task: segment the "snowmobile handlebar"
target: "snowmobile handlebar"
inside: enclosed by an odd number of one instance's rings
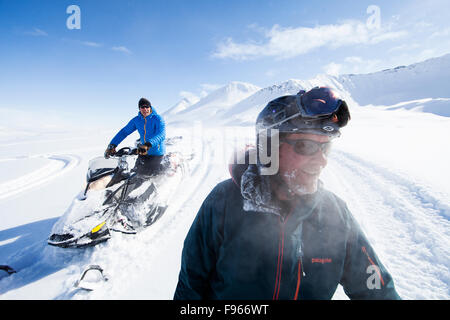
[[[130,155],[137,155],[138,153],[138,149],[136,148],[125,147],[120,149],[111,157],[115,157],[119,158],[123,156]]]

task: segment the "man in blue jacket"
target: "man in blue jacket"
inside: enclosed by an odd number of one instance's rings
[[[105,152],[105,158],[108,158],[116,153],[116,147],[130,134],[137,130],[140,135],[140,143],[138,146],[138,158],[137,158],[134,170],[139,176],[147,176],[158,171],[163,157],[165,153],[165,123],[161,116],[157,114],[154,108],[148,100],[144,98],[141,98],[138,103],[139,111],[138,115],[129,121],[129,123],[118,132],[111,141]]]
[[[344,202],[333,193],[324,189],[318,176],[326,165],[332,139],[340,135],[339,129],[347,124],[351,116],[346,103],[336,97],[330,89],[317,87],[309,91],[281,97],[269,102],[256,119],[258,164],[231,165],[230,170],[232,178],[218,184],[204,201],[185,239],[180,272],[174,298],[179,299],[261,300],[266,299],[332,299],[338,284],[342,285],[346,294],[352,299],[399,299],[391,276],[381,262]],[[265,138],[269,139],[267,147],[278,152],[278,170],[276,174],[267,174],[267,167],[274,163],[264,163],[261,156],[269,151],[263,142]]]

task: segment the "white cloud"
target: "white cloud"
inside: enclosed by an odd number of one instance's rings
[[[364,61],[361,57],[355,56],[349,56],[351,57],[347,57],[343,60],[345,60],[345,62],[355,64],[360,64],[364,63]]]
[[[67,42],[73,44],[81,45],[90,47],[99,48],[105,46],[101,43],[96,42],[92,41],[83,41],[74,39],[66,38],[62,38],[63,43],[64,42]]]
[[[199,98],[194,93],[187,91],[182,91],[179,93],[181,97],[187,99],[188,101],[195,102],[199,100]]]
[[[448,28],[441,29],[436,31],[431,34],[430,38],[435,38],[448,37],[450,34],[450,27],[446,27]]]
[[[404,51],[410,51],[410,52],[418,49],[421,46],[417,43],[405,43],[407,44],[402,44],[394,47],[388,50],[388,53],[392,53]]]
[[[201,99],[205,97],[213,91],[223,87],[223,85],[217,84],[213,84],[205,83],[200,85],[199,93],[195,93],[188,91],[182,91],[178,93],[181,97],[186,99],[194,103]]]
[[[226,58],[241,60],[255,59],[261,57],[273,57],[281,59],[289,58],[308,53],[315,49],[323,47],[338,48],[344,46],[350,46],[360,44],[375,44],[381,42],[400,38],[407,35],[407,31],[397,31],[393,32],[382,28],[368,28],[366,24],[359,21],[350,20],[339,24],[317,26],[313,28],[304,27],[292,28],[285,28],[275,25],[264,34],[265,41],[260,43],[253,41],[249,41],[245,43],[237,43],[232,38],[228,38],[223,42],[218,44],[216,51],[213,53],[213,57],[225,59]]]
[[[213,91],[218,89],[222,87],[224,85],[216,84],[211,84],[205,83],[200,85],[201,89],[200,97],[204,97],[206,96]]]
[[[379,71],[382,67],[382,61],[377,59],[365,59],[361,57],[355,56],[346,57],[342,63],[331,62],[323,67],[323,71],[327,74],[335,76],[342,74],[362,74],[374,72]]]
[[[202,90],[211,92],[212,91],[216,90],[223,86],[224,85],[218,84],[211,84],[205,83],[200,85],[202,89]]]
[[[124,53],[128,54],[132,54],[132,53],[129,49],[124,46],[116,46],[111,48],[113,49],[111,50]]]
[[[104,46],[100,43],[89,41],[85,41],[81,42],[83,45],[93,47],[100,47]]]
[[[352,56],[345,58],[346,65],[343,69],[347,70],[346,73],[355,73],[353,74],[369,73],[379,71],[382,67],[383,69],[383,61],[382,61],[378,59],[364,59],[360,57]]]
[[[332,62],[329,64],[322,68],[325,72],[325,73],[333,76],[337,76],[339,75],[343,65]]]
[[[37,28],[33,28],[33,31],[24,32],[25,35],[38,36],[48,36],[48,33],[42,30]]]
[[[248,29],[257,33],[262,34],[264,35],[267,31],[267,29],[258,25],[257,23],[252,23],[247,26],[247,30]]]
[[[274,77],[279,74],[279,70],[273,69],[269,69],[271,70],[267,70],[265,73],[266,76],[270,78]]]
[[[405,31],[399,31],[397,32],[392,32],[382,33],[378,35],[373,36],[371,40],[370,39],[370,44],[374,44],[389,40],[392,40],[399,39],[404,37],[409,34]]]

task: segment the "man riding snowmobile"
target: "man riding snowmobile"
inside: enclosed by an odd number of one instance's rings
[[[166,145],[173,146],[183,137],[173,137],[165,142],[165,125],[163,120],[155,111],[147,99],[143,98],[139,102],[140,113],[117,133],[106,150],[104,156],[95,158],[90,161],[87,176],[87,184],[85,190],[76,197],[65,213],[58,221],[53,228],[48,243],[55,246],[64,247],[83,247],[97,244],[110,238],[110,231],[134,234],[158,220],[168,207],[170,199],[186,172],[188,159],[175,150],[166,153]],[[140,133],[140,139],[137,148],[122,148],[116,152],[115,148],[129,135],[136,130]],[[135,161],[133,169],[129,170],[132,161]]]
[[[138,103],[139,111],[138,115],[129,121],[129,123],[118,132],[111,141],[105,152],[105,158],[108,158],[116,153],[116,147],[128,136],[136,130],[140,133],[140,143],[138,146],[138,157],[135,166],[133,170],[140,176],[147,176],[158,171],[163,157],[165,153],[165,123],[162,117],[156,113],[155,109],[147,99],[141,98]]]

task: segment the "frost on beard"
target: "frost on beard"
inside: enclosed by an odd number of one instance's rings
[[[245,211],[254,211],[271,213],[280,214],[281,208],[274,204],[271,190],[269,176],[259,174],[259,169],[257,165],[249,165],[247,169],[242,176],[241,181],[241,192],[244,199],[244,205],[243,207]]]
[[[288,188],[288,192],[292,194],[292,195],[296,194],[297,195],[309,195],[313,194],[317,191],[318,185],[318,180],[317,179],[313,186],[308,188],[308,187],[302,184],[296,183],[289,183]],[[290,173],[286,173],[285,172],[284,177],[286,177],[288,181],[292,181],[296,178],[298,169],[294,169]]]

